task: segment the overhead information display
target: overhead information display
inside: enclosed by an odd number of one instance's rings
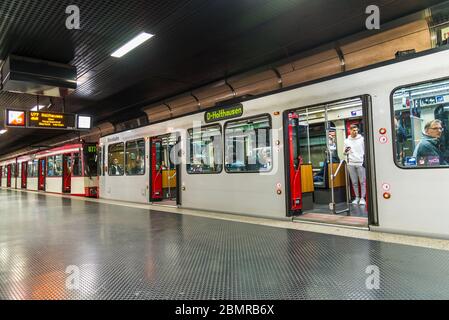
[[[61,129],[75,129],[75,115],[73,114],[62,113],[44,112],[29,112],[28,127],[35,128]]]
[[[93,121],[92,117],[88,115],[80,115],[68,113],[64,113],[45,111],[29,111],[23,110],[5,109],[5,127],[38,129],[36,128],[45,129],[51,129],[72,130],[87,131],[91,129]]]
[[[25,111],[19,110],[14,110],[8,109],[7,108],[6,113],[5,125],[9,127],[25,127],[26,123]]]

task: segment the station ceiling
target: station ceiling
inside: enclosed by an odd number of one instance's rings
[[[141,107],[199,87],[217,80],[281,60],[298,53],[365,30],[365,7],[376,3],[381,9],[381,22],[385,23],[416,12],[442,2],[437,0],[386,0],[380,1],[366,0],[150,0],[1,0],[0,5],[0,60],[4,60],[9,54],[13,54],[74,65],[77,69],[79,83],[76,92],[66,99],[66,112],[80,112],[92,114],[97,121],[109,120],[114,123],[139,116]],[[7,133],[0,136],[0,155],[33,144],[62,133],[61,131],[10,129]],[[0,91],[0,128],[4,121],[4,108],[11,108],[30,109],[36,105],[36,96]],[[142,31],[153,33],[155,37],[120,59],[110,57],[112,52]],[[67,5],[76,4],[80,9],[81,30],[68,30],[65,26]],[[50,110],[60,111],[62,106],[61,99],[53,98]],[[48,98],[40,98],[41,104],[48,104]]]

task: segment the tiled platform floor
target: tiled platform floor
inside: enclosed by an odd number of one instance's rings
[[[0,190],[0,299],[384,299],[449,298],[449,252],[439,250],[272,227],[141,209],[101,203],[89,202],[29,193]],[[370,290],[366,288],[367,268],[374,265],[380,269],[380,289]]]

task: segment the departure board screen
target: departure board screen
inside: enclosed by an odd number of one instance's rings
[[[46,112],[35,112],[31,111],[29,114],[28,123],[28,127],[35,128],[61,129],[66,129],[75,128],[75,115],[73,114],[62,113]]]
[[[8,109],[7,111],[6,109],[6,126],[13,127],[25,127],[26,123],[26,115],[25,111],[21,110],[12,110]]]

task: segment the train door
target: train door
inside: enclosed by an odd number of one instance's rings
[[[7,187],[9,188],[11,187],[12,171],[12,166],[13,165],[9,164],[7,166]]]
[[[27,176],[28,162],[25,161],[21,163],[21,187],[22,189],[26,189],[27,187]]]
[[[368,214],[369,210],[367,193],[362,191],[366,191],[367,182],[366,177],[366,168],[370,167],[364,164],[355,177],[359,177],[356,184],[352,183],[350,176],[354,176],[353,171],[353,162],[348,164],[349,158],[345,145],[348,137],[347,127],[356,124],[362,130],[364,126],[363,114],[365,109],[361,97],[324,105],[308,107],[286,112],[285,119],[286,160],[287,202],[287,216],[296,216],[301,220],[311,220],[317,222],[342,224],[365,227],[368,225]],[[368,144],[364,136],[359,133],[354,139],[364,139],[365,143],[364,149],[361,153],[362,159]],[[358,197],[351,191],[352,185],[356,186],[360,192]]]
[[[62,192],[65,193],[71,193],[71,163],[72,155],[69,153],[65,154],[63,154],[63,181]]]
[[[106,177],[105,172],[105,146],[103,146],[99,145],[97,149],[98,156],[97,157],[98,161],[97,159],[98,169],[97,167],[98,179],[99,187],[98,194],[100,194],[100,189],[102,191],[101,192],[105,192]]]
[[[179,189],[180,180],[178,175],[179,167],[178,155],[180,136],[177,134],[169,134],[167,135],[154,137],[150,138],[150,191],[150,201],[155,202],[159,202],[166,205],[175,205],[180,204]]]
[[[43,159],[39,159],[38,176],[38,190],[45,191],[45,186],[46,168],[46,161],[44,157]]]
[[[162,140],[159,138],[155,137],[150,139],[151,164],[151,173],[150,184],[151,188],[150,197],[150,201],[159,201],[163,199],[162,184],[162,169],[161,162],[162,162],[161,158]]]
[[[3,168],[1,165],[0,167],[0,188],[2,185],[3,172]]]

